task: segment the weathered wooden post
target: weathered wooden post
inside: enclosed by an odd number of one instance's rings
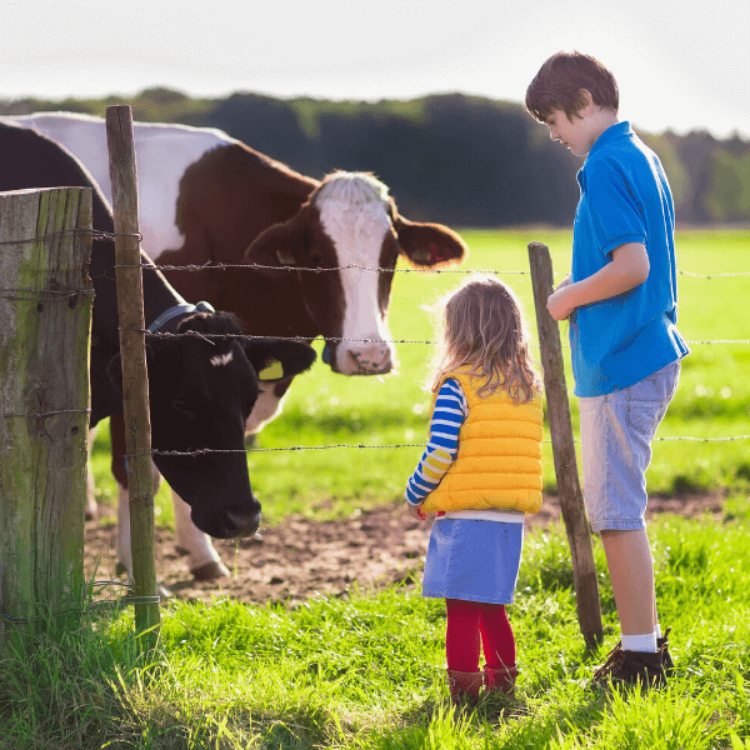
[[[0,193],[0,429],[0,653],[15,632],[32,633],[63,624],[62,616],[81,611],[84,578],[83,569],[84,519],[87,488],[87,438],[89,419],[89,353],[93,291],[87,270],[92,244],[92,200],[90,188],[57,188]]]
[[[142,283],[142,272],[140,265],[137,178],[131,107],[126,106],[108,106],[106,113],[106,125],[110,162],[110,175],[112,186],[115,233],[116,278],[120,333],[126,449],[130,457],[128,464],[128,487],[130,502],[131,544],[133,567],[136,630],[143,635],[143,651],[151,651],[156,645],[160,620],[155,569],[154,506],[151,467],[151,442]]]
[[[571,553],[579,623],[587,645],[593,647],[602,642],[603,636],[597,576],[593,553],[590,530],[580,486],[565,375],[559,327],[546,308],[547,300],[554,290],[552,263],[548,247],[542,243],[531,242],[528,248],[534,295],[536,315],[542,358],[547,406],[561,508]]]

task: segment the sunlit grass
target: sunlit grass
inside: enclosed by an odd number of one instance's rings
[[[493,698],[455,717],[448,707],[444,667],[444,603],[398,587],[375,593],[353,588],[346,597],[316,598],[293,610],[218,599],[211,605],[175,601],[162,608],[161,648],[153,660],[141,661],[134,641],[132,612],[94,619],[59,642],[43,636],[0,663],[0,747],[27,750],[38,748],[148,748],[155,750],[206,748],[491,748],[673,748],[681,750],[745,747],[750,738],[750,657],[750,560],[745,553],[750,520],[750,502],[738,496],[731,501],[730,516],[690,520],[665,514],[650,527],[662,627],[671,626],[670,647],[677,669],[668,689],[644,694],[634,691],[608,699],[585,689],[592,672],[620,635],[600,542],[595,541],[595,559],[599,573],[605,642],[595,654],[587,653],[578,625],[567,544],[563,528],[555,526],[527,537],[515,604],[509,610],[517,644],[519,674],[516,702]]]

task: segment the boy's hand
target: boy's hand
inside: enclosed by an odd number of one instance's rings
[[[407,503],[407,508],[409,515],[410,515],[417,520],[426,520],[426,514],[421,511],[421,506],[414,506]]]
[[[559,285],[557,289],[547,300],[547,308],[550,314],[555,320],[560,321],[567,319],[578,306],[575,301],[575,295],[570,280],[568,278]]]

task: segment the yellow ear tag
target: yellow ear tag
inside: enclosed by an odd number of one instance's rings
[[[284,375],[283,367],[280,361],[273,359],[268,362],[264,368],[258,375],[260,381],[283,379]]]

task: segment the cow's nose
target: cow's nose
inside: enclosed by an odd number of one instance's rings
[[[239,514],[230,510],[225,513],[223,527],[225,534],[225,538],[247,537],[254,535],[259,527],[261,519],[261,509],[256,510],[258,511],[248,514],[241,513]]]
[[[356,349],[351,349],[347,351],[347,357],[353,366],[353,374],[383,374],[391,371],[391,352],[388,345],[383,343],[374,343],[364,347]]]

